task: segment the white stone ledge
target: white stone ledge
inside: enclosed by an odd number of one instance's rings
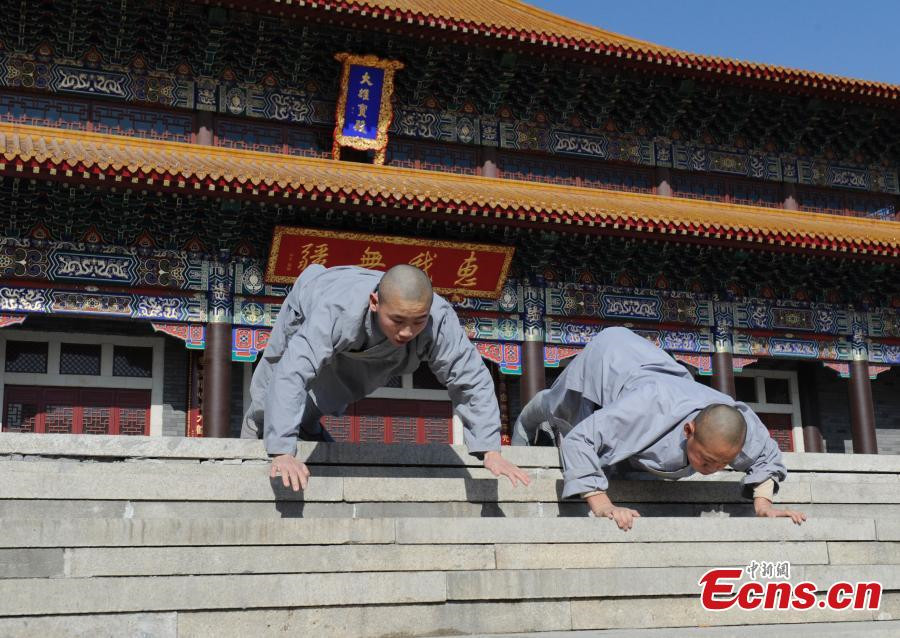
[[[204,439],[180,437],[164,437],[89,435],[0,433],[0,455],[26,455],[83,458],[124,458],[264,460],[268,458],[260,441],[233,439]],[[297,456],[310,464],[351,465],[418,465],[479,467],[482,462],[468,454],[464,446],[439,445],[315,443],[302,442]],[[783,457],[790,472],[900,473],[900,455],[821,454],[817,453],[785,453]],[[503,447],[503,455],[522,467],[543,468],[559,468],[557,449],[549,447]]]
[[[588,518],[514,519],[501,518],[487,519],[472,518],[468,519],[397,519],[396,542],[406,544],[512,543],[586,543],[674,542],[773,541],[875,540],[875,521],[870,519],[812,519],[799,526],[786,519],[732,518],[639,518],[629,532],[622,532],[612,520]]]
[[[142,612],[187,610],[286,607],[313,607],[345,604],[349,601],[362,605],[442,602],[446,600],[446,576],[438,572],[420,572],[414,573],[383,572],[379,573],[246,575],[210,576],[169,576],[114,578],[0,579],[0,616]]]
[[[786,542],[839,541],[876,541],[876,521],[869,519],[812,519],[797,527],[787,519],[729,518],[639,518],[631,531],[623,532],[609,519],[577,518],[389,518],[355,519],[341,518],[239,519],[0,519],[0,546],[5,548],[278,545],[398,544],[435,545],[608,543]]]
[[[262,545],[313,545],[391,543],[395,542],[395,520],[389,519],[312,518],[303,519],[87,519],[0,519],[0,546],[15,548],[58,547],[105,547]]]

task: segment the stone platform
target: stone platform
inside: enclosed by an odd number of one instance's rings
[[[582,502],[560,502],[561,479],[554,448],[504,448],[504,454],[531,473],[532,486],[515,488],[490,476],[462,447],[442,446],[303,444],[299,454],[311,467],[310,489],[297,494],[269,480],[267,459],[259,442],[170,438],[0,434],[0,636],[265,636],[366,637],[464,635],[539,636],[748,636],[761,625],[788,624],[795,635],[897,635],[900,616],[900,456],[786,454],[790,476],[777,500],[807,512],[811,519],[799,528],[785,519],[754,519],[751,504],[740,498],[737,474],[728,472],[669,484],[638,473],[612,483],[611,496],[644,514],[628,534],[609,521],[589,518]],[[705,611],[700,607],[698,579],[709,567],[744,566],[753,561],[791,562],[791,581],[810,580],[824,587],[841,580],[882,582],[884,593],[879,611]]]

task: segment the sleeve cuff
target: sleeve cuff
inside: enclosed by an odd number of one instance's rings
[[[580,496],[586,493],[598,491],[606,491],[608,488],[608,481],[605,475],[575,471],[573,472],[564,472],[564,485],[562,495],[562,499],[571,498]]]
[[[298,450],[297,439],[290,439],[280,438],[274,440],[265,442],[266,451],[269,456],[275,456],[287,454],[292,456],[296,456]]]
[[[759,497],[768,499],[770,501],[774,501],[775,483],[774,479],[770,478],[755,487],[753,490],[753,498],[759,498]]]

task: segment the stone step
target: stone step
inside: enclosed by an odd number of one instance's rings
[[[391,571],[396,572],[475,570],[487,570],[496,568],[494,547],[489,545],[431,546],[374,545],[320,546],[279,545],[256,546],[83,548],[0,549],[0,573],[6,578],[122,576],[328,573]],[[801,558],[808,554],[814,559],[825,549],[823,543],[821,552],[795,552]]]
[[[6,617],[0,619],[0,635],[22,638],[64,638],[71,636],[98,638],[141,635],[145,638],[178,638],[208,637],[233,638],[300,635],[321,638],[383,638],[387,636],[476,636],[538,638],[606,636],[728,636],[752,638],[769,629],[774,636],[873,636],[878,638],[897,635],[900,594],[886,593],[880,611],[844,611],[827,610],[747,612],[743,611],[705,612],[696,597],[500,602],[460,602],[365,606],[360,605],[234,610],[213,610],[143,613]]]
[[[677,636],[685,638],[756,638],[762,633],[771,631],[776,636],[789,633],[792,638],[840,638],[857,636],[868,638],[894,638],[900,634],[900,620],[887,621],[829,622],[794,622],[788,626],[771,624],[743,626],[730,625],[717,627],[678,628]],[[673,631],[670,627],[655,629],[595,630],[586,631],[538,632],[507,634],[469,634],[464,638],[671,638]]]
[[[860,519],[812,519],[799,526],[786,519],[674,518],[639,518],[629,532],[620,531],[611,520],[585,518],[532,519],[528,520],[476,518],[466,519],[407,519],[396,520],[396,540],[403,544],[517,543],[651,542],[667,541],[686,542],[707,542],[740,540],[744,542],[838,540],[853,541],[896,540],[900,533],[895,519],[874,520]]]
[[[205,546],[210,545],[275,545],[382,544],[396,542],[396,521],[391,519],[312,518],[308,519],[148,519],[142,520],[118,519],[0,519],[0,546],[9,548],[78,547]]]
[[[698,593],[698,582],[709,566],[700,567],[634,568],[515,570],[488,570],[476,572],[447,572],[447,595],[449,600],[517,600],[595,598],[619,597],[692,595]],[[791,565],[790,582],[810,581],[824,588],[831,584],[848,578],[848,569],[844,566],[820,565]],[[885,590],[900,590],[900,572],[895,565],[856,565],[852,570],[852,580],[880,582]]]
[[[629,532],[620,531],[612,520],[585,518],[519,519],[495,518],[403,518],[347,519],[343,518],[251,519],[0,519],[0,548],[77,547],[227,546],[232,545],[322,545],[357,544],[445,545],[567,543],[730,542],[899,541],[898,519],[812,519],[797,527],[787,519],[677,518],[639,518]]]
[[[364,503],[281,501],[253,502],[239,501],[156,501],[24,499],[20,500],[0,500],[0,519],[25,518],[194,518],[361,518],[442,517],[446,518],[475,517],[544,518],[588,516],[588,506],[581,501],[512,503],[444,502],[368,502]],[[750,501],[738,503],[657,503],[618,501],[619,505],[636,508],[643,517],[755,517]],[[787,503],[780,501],[778,505],[800,509],[812,518],[900,518],[900,504],[849,504]]]
[[[469,603],[331,607],[226,611],[210,611],[127,614],[69,615],[17,618],[0,618],[0,635],[21,638],[75,638],[120,638],[124,636],[141,636],[145,638],[237,638],[279,636],[308,636],[316,638],[384,638],[388,636],[433,636],[447,633],[460,634],[558,630],[571,628],[571,615],[568,601],[535,602]]]
[[[91,435],[0,433],[0,456],[21,455],[56,457],[120,459],[126,458],[258,460],[268,462],[269,458],[261,441],[234,439],[215,439],[170,437]],[[369,443],[364,444],[338,443],[325,444],[300,442],[297,457],[310,465],[369,465],[481,467],[482,461],[470,455],[466,447],[460,445],[432,444],[424,445]],[[503,447],[504,456],[521,467],[559,467],[558,451],[554,448]]]
[[[133,613],[177,610],[315,607],[353,603],[361,605],[446,602],[446,574],[439,572],[355,572],[349,573],[250,575],[127,577],[0,579],[0,616],[100,613]]]
[[[709,567],[696,567],[516,570],[379,572],[215,575],[0,579],[0,616],[88,613],[128,613],[184,610],[338,606],[350,603],[361,605],[477,601],[596,599],[600,601],[610,598],[695,596],[698,592],[698,582]],[[846,566],[818,565],[792,565],[789,582],[815,582],[821,593],[834,583],[849,578]],[[900,572],[895,565],[860,565],[854,566],[852,580],[879,582],[886,592],[900,591]]]
[[[34,463],[82,463],[86,465],[101,465],[120,472],[135,471],[140,468],[158,472],[162,463],[168,471],[175,473],[196,471],[197,465],[216,466],[268,467],[268,462],[260,459],[243,460],[159,459],[152,458],[124,459],[113,459],[120,462],[100,462],[96,459],[38,457],[25,457],[17,456],[0,459],[0,468],[10,471],[47,471],[50,466],[34,465]],[[494,479],[493,474],[482,467],[450,466],[368,465],[310,465],[313,477],[414,478],[422,477],[437,478]],[[802,483],[815,481],[851,483],[886,483],[896,485],[900,484],[900,474],[883,473],[823,472],[791,471],[789,481]],[[696,474],[682,478],[679,482],[740,482],[745,473],[726,470],[710,475]],[[562,474],[558,468],[544,468],[524,467],[524,471],[533,479],[562,480]],[[631,481],[660,481],[664,480],[647,472],[629,471],[617,477]]]
[[[214,634],[223,638],[266,634],[258,632],[265,627],[276,627],[286,635],[310,635],[311,628],[316,638],[378,638],[391,635],[424,636],[500,635],[504,632],[530,632],[572,630],[576,609],[593,601],[536,601],[497,603],[450,603],[439,606],[424,605],[415,607],[347,607],[342,609],[252,610],[245,612],[203,612],[178,614],[179,636],[206,636]],[[649,627],[665,627],[666,618],[653,616],[653,604],[658,600],[677,603],[666,607],[683,614],[672,618],[670,627],[684,627],[688,632],[699,625],[731,625],[730,629],[743,630],[742,624],[753,630],[763,623],[794,623],[788,628],[776,628],[772,636],[785,636],[798,624],[815,623],[822,628],[824,623],[855,620],[875,631],[881,624],[872,622],[880,613],[869,611],[847,611],[766,612],[759,614],[702,611],[697,598],[607,600],[608,607],[614,609],[618,603],[627,603],[629,609],[641,604],[646,611],[623,625],[605,624],[606,617],[599,616],[586,623],[593,627],[629,627],[628,632],[644,631]],[[900,598],[885,596],[885,604],[893,606],[895,619]],[[687,635],[678,630],[662,634],[669,637]],[[650,624],[639,624],[649,616],[656,620]],[[610,620],[617,622],[624,614],[615,614]],[[597,634],[593,632],[582,632],[580,638]],[[725,632],[720,635],[741,635]],[[688,617],[695,622],[684,623]]]
[[[0,433],[0,456],[19,455],[82,458],[226,459],[268,461],[261,442],[236,439],[200,439],[177,437],[124,437],[101,435],[90,435]],[[468,454],[464,446],[439,445],[315,443],[301,442],[298,454],[300,459],[313,465],[360,465],[457,466],[480,467],[482,462]],[[782,456],[790,472],[900,473],[900,455],[786,453]],[[538,468],[559,468],[557,449],[548,447],[541,448],[503,447],[503,455],[521,467]]]
[[[900,564],[899,544],[881,544],[873,542],[847,543],[830,550],[837,553],[837,560],[829,561],[829,542],[711,542],[702,544],[682,543],[640,543],[497,545],[332,545],[164,547],[129,547],[0,549],[0,573],[5,578],[155,575],[301,573],[389,571],[452,571],[609,568],[618,567],[745,566],[764,557],[798,565],[838,563],[853,564]]]
[[[8,499],[204,501],[217,501],[398,502],[557,502],[563,489],[561,481],[537,478],[528,486],[513,487],[506,479],[429,478],[427,468],[422,468],[422,477],[409,478],[313,476],[306,491],[294,492],[268,476],[268,467],[260,463],[232,465],[185,463],[86,463],[59,461],[0,461],[0,474],[4,487],[3,496]],[[735,480],[670,481],[641,481],[615,480],[610,483],[610,497],[619,502],[744,503]],[[789,480],[782,485],[777,501],[788,503],[843,503],[900,504],[900,486],[889,482],[860,483]]]
[[[740,542],[676,543],[608,543],[453,545],[448,546],[370,545],[329,546],[311,545],[262,545],[187,547],[133,547],[0,549],[0,573],[5,578],[71,577],[153,575],[304,573],[388,571],[450,571],[676,567],[698,566],[707,568],[749,565],[754,560],[787,561],[794,565],[900,565],[900,543],[822,541],[802,542]]]
[[[900,542],[882,541],[876,543],[835,541],[827,543],[828,557],[828,563],[836,565],[877,564],[900,564]]]
[[[774,610],[756,613],[734,608],[715,612],[703,610],[697,596],[576,600],[571,601],[571,630],[598,630],[648,628],[657,628],[744,625],[755,627],[761,624],[781,625],[790,622],[790,627],[780,628],[774,635],[778,636],[789,635],[795,623],[833,623],[853,621],[895,620],[900,618],[900,592],[885,592],[879,610],[832,610],[813,607],[807,610]],[[844,574],[837,577],[841,580],[859,580],[854,573]],[[878,624],[866,623],[867,627],[878,628]],[[682,635],[679,630],[675,635]]]

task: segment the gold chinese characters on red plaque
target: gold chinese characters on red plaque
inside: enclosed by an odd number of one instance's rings
[[[290,285],[304,269],[312,264],[320,264],[326,267],[354,265],[376,270],[385,270],[398,264],[409,264],[419,267],[429,275],[436,291],[442,294],[478,297],[495,299],[499,297],[514,253],[514,247],[483,244],[427,240],[402,237],[338,232],[279,226],[275,230],[266,272],[266,282]]]

